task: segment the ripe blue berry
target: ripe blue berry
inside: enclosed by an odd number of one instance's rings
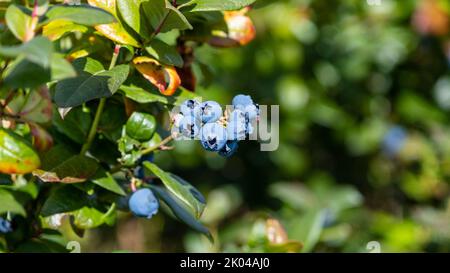
[[[241,140],[245,139],[246,133],[246,120],[244,112],[243,112],[239,110],[235,110],[230,114],[230,118],[228,122],[226,130],[227,130],[227,136],[228,140]]]
[[[226,130],[221,124],[215,123],[207,123],[201,128],[200,135],[201,143],[204,148],[209,151],[218,151],[223,148],[226,143],[227,139],[227,134]]]
[[[227,134],[228,140],[241,140],[245,139],[247,135],[251,134],[253,132],[253,128],[251,124],[247,114],[240,110],[233,110],[235,111],[231,112],[229,120],[227,126]]]
[[[227,141],[224,147],[218,152],[220,156],[228,157],[232,156],[237,150],[238,146],[238,141],[228,140],[230,141]]]
[[[239,109],[242,110],[247,106],[255,104],[253,102],[253,101],[250,96],[246,95],[238,94],[240,95],[236,95],[232,100],[232,105],[233,105],[235,109]]]
[[[138,160],[138,166],[135,168],[133,173],[135,178],[143,179],[145,176],[144,168],[142,167],[142,163],[147,162],[145,161],[153,162],[154,160],[154,154],[152,153],[144,155]]]
[[[145,176],[144,168],[142,166],[138,165],[138,167],[137,165],[133,172],[134,177],[138,178],[139,179],[143,179]]]
[[[149,219],[158,212],[159,207],[159,203],[152,191],[149,189],[145,188],[135,191],[131,196],[129,202],[129,207],[133,214],[139,217],[144,217]]]
[[[222,109],[220,105],[217,102],[213,101],[206,101],[201,104],[201,121],[205,123],[212,123],[218,120],[222,115]]]
[[[7,233],[12,232],[12,230],[11,223],[7,220],[0,217],[0,233]]]
[[[181,113],[186,117],[191,116],[197,118],[199,118],[201,111],[200,103],[196,100],[192,99],[188,99],[181,104],[180,109]]]
[[[154,162],[154,154],[152,153],[148,153],[150,154],[146,154],[142,156],[141,157],[138,162],[139,164],[143,164],[142,163],[147,161],[152,162]]]
[[[260,112],[259,107],[259,105],[255,104],[251,104],[253,105],[247,105],[243,110],[247,117],[251,120],[253,120],[259,117]]]
[[[180,113],[177,114],[172,117],[172,122],[175,127],[179,128],[181,124],[181,121],[184,117],[184,115]]]
[[[193,139],[198,135],[200,128],[200,123],[195,117],[191,116],[185,116],[180,122],[179,131],[184,137],[188,138]]]
[[[259,105],[255,104],[249,95],[237,95],[232,99],[233,108],[237,110],[240,110],[245,113],[250,120],[252,120],[258,117],[259,115]]]
[[[384,152],[390,156],[394,156],[399,153],[405,143],[407,137],[407,133],[403,127],[399,126],[394,126],[386,133],[382,141],[382,148]]]

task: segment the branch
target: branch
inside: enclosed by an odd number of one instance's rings
[[[91,126],[86,142],[82,147],[80,154],[83,155],[89,150],[95,138],[101,115],[103,111],[104,107],[106,103],[106,98],[101,98],[99,102],[98,108],[97,108],[94,120]],[[115,65],[116,64],[120,49],[120,45],[116,45],[114,51],[111,61],[109,69],[112,69]]]

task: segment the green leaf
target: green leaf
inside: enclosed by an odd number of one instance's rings
[[[34,170],[39,167],[40,163],[39,157],[26,140],[13,132],[3,128],[0,128],[0,173],[17,174],[23,174],[28,173]]]
[[[146,1],[141,4],[146,16],[150,23],[154,31],[157,31],[161,33],[167,32],[176,29],[183,30],[188,29],[192,29],[191,25],[183,14],[166,0],[149,0],[151,1]]]
[[[120,195],[125,196],[126,194],[115,179],[111,175],[110,173],[100,169],[92,180],[92,182],[103,188],[104,188],[112,192],[116,193]]]
[[[94,26],[102,24],[107,24],[115,22],[116,20],[114,16],[108,12],[100,8],[84,4],[78,5],[54,5],[49,9],[45,15],[47,19],[44,24],[48,23],[54,20],[59,20],[61,19],[69,21],[73,23],[78,24],[90,26]]]
[[[42,168],[33,172],[33,174],[45,182],[50,182],[73,183],[82,182],[95,175],[98,168],[99,167],[97,161],[89,157],[81,155],[74,155],[69,151],[65,150],[65,146],[56,146],[43,155],[42,164]]]
[[[45,68],[50,66],[53,49],[52,43],[45,37],[39,36],[26,43],[20,45],[14,46],[0,46],[0,55],[6,57],[15,58],[19,56],[23,56],[23,58],[29,61],[39,65]]]
[[[55,103],[60,107],[72,107],[80,105],[83,103],[94,99],[112,96],[119,88],[128,77],[129,69],[129,65],[119,65],[110,70],[97,72],[92,74],[86,72],[74,78],[71,78],[60,81],[56,86]]]
[[[51,72],[50,68],[44,68],[39,65],[22,58],[18,58],[12,62],[5,72],[4,84],[11,88],[34,88],[46,83],[51,80]]]
[[[76,72],[74,68],[69,61],[68,61],[60,54],[58,54],[54,53],[52,57],[51,68],[51,77],[52,81],[62,80],[68,78],[76,77]]]
[[[15,4],[9,5],[5,15],[6,22],[9,29],[14,35],[17,38],[22,41],[24,41],[26,37],[27,33],[27,29],[31,22],[31,17],[25,9]]]
[[[49,6],[49,0],[36,0],[37,8],[37,15],[40,16],[44,15],[47,11]]]
[[[8,212],[18,214],[26,217],[26,213],[24,209],[21,204],[17,201],[12,193],[6,190],[0,189],[0,215],[1,215]]]
[[[62,246],[50,241],[37,238],[33,238],[17,246],[17,248],[13,251],[16,253],[62,253],[67,252],[67,250]]]
[[[326,209],[313,209],[306,212],[302,217],[298,218],[292,219],[291,226],[287,230],[291,231],[288,237],[304,243],[303,247],[302,252],[308,252],[312,250],[319,240],[323,229],[323,223],[325,219],[326,215]]]
[[[53,123],[57,130],[68,137],[76,143],[83,144],[87,137],[88,132],[92,123],[92,119],[89,113],[83,111],[82,107],[77,107],[65,115],[64,119],[62,119],[56,108],[53,111]]]
[[[74,224],[79,228],[85,229],[89,229],[97,227],[103,224],[112,224],[115,219],[115,203],[112,203],[111,207],[109,208],[107,212],[102,212],[95,208],[89,207],[85,207],[72,213],[74,217]]]
[[[134,139],[141,141],[146,141],[151,139],[156,129],[156,122],[155,118],[151,115],[146,113],[134,112],[127,121],[126,126],[126,131],[127,135]]]
[[[72,186],[65,186],[59,187],[52,191],[50,195],[45,202],[42,208],[40,213],[43,217],[47,217],[55,214],[62,213],[71,212],[79,209],[83,207],[88,201],[87,195],[82,191]]]
[[[42,35],[53,41],[60,39],[63,36],[68,33],[75,32],[77,32],[84,33],[88,31],[88,27],[81,25],[76,24],[70,21],[67,21],[62,19],[58,19],[51,22],[44,26],[42,31]]]
[[[16,116],[20,116],[22,120],[34,122],[39,123],[45,123],[50,121],[52,117],[52,104],[49,90],[45,87],[42,87],[37,90],[32,90],[26,93],[19,93],[12,99],[8,105],[8,113]]]
[[[157,102],[169,105],[179,105],[183,102],[188,99],[192,99],[198,97],[195,93],[187,91],[185,88],[179,87],[177,92],[172,96],[169,97],[161,95],[160,93],[149,91],[142,88],[134,85],[128,86],[123,85],[119,88],[124,94],[128,98],[139,103],[150,103]]]
[[[183,65],[183,60],[182,58],[174,46],[171,46],[162,41],[158,39],[153,39],[150,45],[145,48],[148,53],[157,59],[161,62],[168,65],[172,65],[180,67],[184,66]]]
[[[181,205],[179,203],[176,198],[172,196],[169,192],[162,188],[157,186],[152,186],[151,188],[154,193],[169,207],[172,212],[178,219],[186,224],[190,227],[198,232],[205,234],[212,242],[213,240],[212,236],[209,231],[209,230],[198,221],[197,221],[195,217]]]
[[[184,204],[197,219],[201,217],[206,203],[204,198],[201,193],[190,184],[184,180],[177,176],[173,174],[165,172],[156,165],[150,162],[146,162],[142,165],[158,177],[159,177],[168,190]]]
[[[131,35],[127,32],[123,25],[118,20],[117,22],[108,24],[99,25],[95,27],[98,31],[109,39],[117,43],[121,44],[130,45],[136,47],[140,46],[139,42]],[[104,9],[105,10],[116,16],[116,0],[88,0],[88,3],[92,6]]]
[[[84,72],[92,74],[105,70],[104,65],[103,67],[102,63],[95,59],[91,58],[77,58],[73,63],[73,65],[77,71],[81,74]]]
[[[140,7],[142,2],[147,0],[137,0],[133,1],[125,0],[117,0],[116,5],[122,20],[132,29],[137,33],[146,38],[150,38],[151,34],[151,30],[147,27],[148,23],[145,19],[145,16],[141,16]]]
[[[227,1],[221,0],[193,0],[183,5],[190,8],[190,11],[196,11],[194,12],[203,11],[218,11],[237,10],[241,9],[254,3],[257,0],[225,0]]]

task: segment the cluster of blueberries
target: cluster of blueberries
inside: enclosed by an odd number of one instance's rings
[[[228,157],[235,153],[238,147],[238,141],[245,139],[253,132],[252,122],[258,119],[259,115],[259,106],[255,104],[250,96],[244,95],[238,95],[233,98],[231,111],[229,115],[223,116],[223,111],[220,105],[214,101],[206,101],[201,103],[193,99],[185,100],[180,107],[180,111],[172,117],[175,131],[184,139],[200,139],[202,145],[206,150],[217,152],[223,156]],[[139,217],[150,218],[158,212],[159,206],[158,200],[150,188],[141,188],[133,193],[128,200],[128,204],[129,208],[133,214]],[[153,161],[153,154],[149,154],[141,158],[134,172],[135,177],[142,179],[144,178],[144,171],[141,165],[145,161]]]
[[[7,220],[1,217],[0,218],[0,233],[7,233],[12,232],[12,230],[11,223]]]
[[[206,101],[201,103],[194,99],[190,99],[183,102],[180,107],[180,112],[175,114],[172,118],[175,131],[180,135],[182,139],[199,139],[204,149],[216,152],[223,156],[228,157],[234,154],[238,147],[238,141],[246,139],[253,131],[252,122],[258,119],[260,113],[258,104],[255,104],[250,96],[241,94],[233,97],[231,111],[223,116],[223,109],[216,101]]]

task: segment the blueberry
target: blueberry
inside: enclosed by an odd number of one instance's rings
[[[175,127],[180,127],[181,121],[184,117],[184,115],[179,113],[175,115],[172,118],[172,122]]]
[[[230,113],[229,120],[237,120],[235,121],[240,120],[245,121],[245,112],[238,109],[236,110],[234,110]]]
[[[179,131],[183,136],[188,138],[193,139],[198,135],[200,126],[200,123],[195,117],[191,116],[186,116],[181,120],[180,124]]]
[[[240,110],[245,113],[250,120],[252,120],[258,117],[259,115],[259,105],[254,103],[250,96],[246,95],[238,95],[233,98],[232,103],[234,109],[236,110]]]
[[[137,163],[138,165],[134,170],[133,175],[134,173],[134,177],[141,179],[143,179],[145,176],[144,168],[142,167],[142,163],[147,162],[154,162],[154,154],[152,153],[148,154],[147,154],[140,157]]]
[[[245,116],[243,112],[239,110],[235,110],[230,114],[230,118],[228,122],[226,130],[227,130],[227,136],[228,140],[241,140],[245,139],[247,129]]]
[[[220,156],[228,157],[232,156],[237,150],[238,146],[238,141],[228,140],[230,141],[227,141],[224,147],[218,152]]]
[[[200,116],[201,110],[200,103],[196,100],[192,99],[188,99],[181,104],[180,109],[181,113],[185,116],[191,116],[197,118]]]
[[[242,140],[246,138],[246,136],[247,136],[253,132],[253,128],[250,122],[250,120],[247,114],[240,110],[233,110],[235,111],[231,112],[229,120],[227,126],[227,134],[228,140]]]
[[[246,95],[238,94],[240,95],[236,95],[232,100],[232,105],[233,105],[235,109],[239,109],[242,110],[247,106],[255,104],[253,102],[253,101],[250,96]]]
[[[399,126],[393,126],[384,136],[382,142],[382,148],[384,152],[390,156],[394,156],[398,154],[402,148],[405,143],[407,137],[407,133],[403,127]]]
[[[140,165],[136,166],[136,167],[133,172],[134,177],[138,178],[139,179],[143,179],[145,176],[144,168]]]
[[[251,104],[253,105],[248,105],[244,108],[244,112],[250,120],[253,120],[259,117],[260,112],[258,104]]]
[[[7,233],[12,232],[12,229],[11,224],[8,220],[4,220],[6,219],[0,217],[0,233]]]
[[[213,101],[206,101],[201,104],[201,121],[205,123],[212,123],[218,120],[222,115],[222,109],[220,105],[217,102]]]
[[[152,153],[148,153],[150,154],[146,154],[142,156],[141,156],[138,162],[140,164],[142,164],[144,162],[154,162],[154,154]]]
[[[227,139],[227,134],[226,130],[221,124],[215,123],[207,123],[201,128],[200,135],[201,143],[204,148],[209,151],[218,151],[224,147],[226,143]]]
[[[129,207],[133,214],[139,217],[144,217],[149,219],[158,212],[159,207],[159,203],[152,191],[149,189],[145,188],[135,191],[131,196],[129,200]]]

